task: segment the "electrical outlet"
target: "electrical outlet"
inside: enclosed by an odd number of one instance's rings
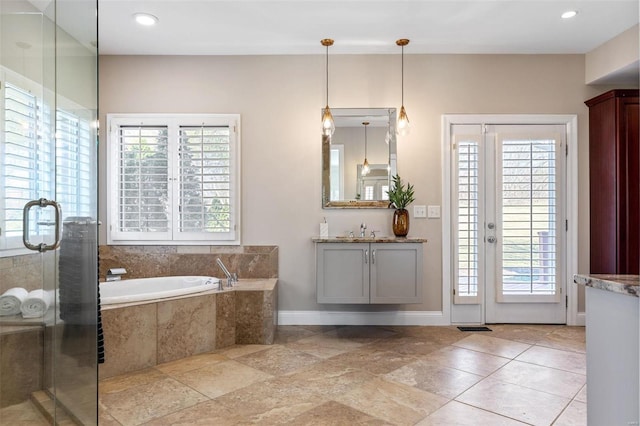
[[[426,218],[427,216],[427,211],[426,206],[422,205],[415,205],[414,208],[414,218]]]
[[[440,210],[440,206],[438,205],[436,206],[428,206],[428,218],[440,218],[441,215]]]

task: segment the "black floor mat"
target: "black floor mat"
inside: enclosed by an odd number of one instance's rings
[[[491,329],[485,326],[458,326],[457,328],[461,331],[475,332],[478,331],[492,331]]]

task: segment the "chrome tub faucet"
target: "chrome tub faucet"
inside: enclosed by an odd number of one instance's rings
[[[107,271],[106,278],[106,282],[119,281],[120,281],[122,277],[121,276],[127,273],[126,269],[124,268],[112,268]]]
[[[237,273],[230,273],[229,271],[223,263],[220,258],[216,258],[216,262],[221,269],[227,278],[227,286],[228,288],[233,287],[233,283],[237,283],[238,277],[237,278]]]

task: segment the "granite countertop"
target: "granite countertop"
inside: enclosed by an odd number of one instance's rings
[[[362,237],[353,237],[334,236],[330,237],[313,237],[311,241],[318,243],[427,243],[427,238],[411,237]]]
[[[614,275],[600,274],[586,275],[576,274],[573,276],[575,284],[583,285],[594,288],[630,296],[639,297],[640,295],[640,275]]]

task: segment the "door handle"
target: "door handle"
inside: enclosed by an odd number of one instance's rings
[[[23,243],[27,249],[42,252],[56,249],[60,244],[60,231],[61,207],[57,202],[43,198],[38,199],[40,200],[33,200],[26,203],[23,209]],[[55,211],[55,223],[54,240],[53,244],[48,245],[44,243],[36,244],[38,245],[32,244],[29,240],[29,210],[35,206],[43,208],[50,206],[54,207]]]
[[[489,243],[495,243],[497,240],[495,236],[490,236],[488,237],[487,237],[486,241]]]
[[[368,263],[369,251],[367,250],[365,250],[364,255],[364,263],[366,264]]]
[[[372,250],[372,264],[375,264],[376,256],[376,250],[374,250],[376,249]]]

